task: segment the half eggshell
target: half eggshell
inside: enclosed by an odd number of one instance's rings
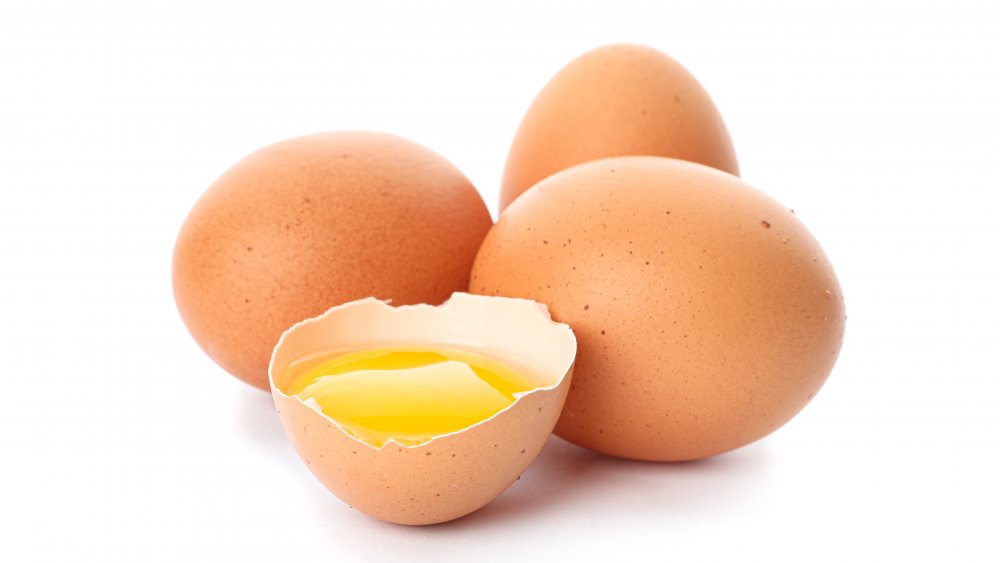
[[[418,305],[395,307],[371,297],[337,306],[316,318],[303,321],[285,332],[274,350],[269,371],[272,394],[283,425],[294,446],[313,474],[342,501],[373,517],[398,524],[421,525],[444,522],[471,513],[491,501],[513,483],[542,449],[560,414],[568,392],[576,349],[575,336],[567,325],[553,322],[545,306],[529,300],[456,293],[442,306]],[[293,372],[285,368],[297,361],[332,350],[350,350],[403,345],[458,347],[477,352],[525,369],[524,373],[538,382],[536,388],[521,395],[508,407],[485,420],[460,431],[436,437],[418,446],[405,446],[391,440],[379,449],[348,434],[332,419],[297,397],[284,394]]]

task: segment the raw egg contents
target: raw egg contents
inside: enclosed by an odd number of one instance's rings
[[[278,415],[296,451],[313,474],[347,505],[381,520],[406,525],[436,524],[464,516],[487,504],[518,479],[549,439],[569,391],[577,349],[574,333],[567,325],[552,321],[545,305],[530,300],[455,293],[444,305],[410,305],[395,307],[373,296],[335,306],[319,316],[293,325],[278,341],[267,372]],[[422,415],[478,419],[469,427],[416,427]],[[326,405],[321,393],[302,398],[322,388],[324,378],[335,381],[354,379],[355,393],[347,385],[332,389],[343,394]],[[474,405],[474,417],[456,407]],[[472,353],[460,343],[475,343]],[[393,422],[382,415],[401,416]],[[441,395],[459,400],[442,401]]]
[[[512,404],[518,394],[536,388],[527,377],[504,363],[480,354],[458,349],[409,347],[405,348],[384,348],[332,354],[291,366],[297,373],[291,377],[287,393],[307,402],[315,402],[322,411],[355,437],[379,448],[391,439],[408,446],[421,444],[436,436],[459,431],[484,420]]]

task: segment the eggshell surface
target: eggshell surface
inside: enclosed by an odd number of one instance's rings
[[[539,183],[508,208],[485,239],[472,270],[471,292],[529,298],[548,305],[554,319],[572,326],[580,344],[574,380],[555,433],[579,445],[611,455],[642,460],[678,461],[703,458],[738,448],[771,433],[798,413],[821,387],[833,367],[842,342],[845,320],[843,298],[835,273],[816,240],[790,210],[731,175],[701,165],[668,158],[638,156],[598,160],[570,168]]]
[[[283,426],[299,454],[317,478],[346,504],[379,519],[399,524],[420,525],[449,521],[481,508],[511,485],[541,450],[559,417],[571,379],[577,342],[568,326],[552,322],[544,306],[526,300],[484,297],[458,293],[440,307],[421,305],[396,308],[370,298],[335,307],[321,316],[298,324],[284,334],[275,350],[271,365],[272,392]],[[539,387],[518,398],[513,404],[482,422],[455,433],[438,436],[421,445],[409,447],[391,441],[379,449],[349,435],[329,417],[285,391],[289,382],[281,378],[285,368],[297,359],[330,347],[350,349],[402,343],[462,347],[533,369]]]
[[[722,118],[708,94],[691,73],[667,55],[646,46],[622,44],[597,48],[572,61],[555,75],[534,100],[521,123],[511,147],[503,177],[500,205],[501,210],[527,189],[547,176],[576,164],[605,157],[632,155],[653,155],[678,158],[707,165],[735,174],[739,171],[734,149]]]
[[[335,305],[369,296],[392,300],[395,304],[441,303],[453,292],[465,290],[474,254],[492,221],[483,201],[466,177],[445,159],[416,143],[388,134],[369,132],[331,132],[291,139],[258,150],[230,169],[210,187],[190,212],[178,236],[173,261],[174,294],[182,317],[193,337],[218,364],[237,377],[264,390],[268,388],[267,371],[270,354],[283,331],[296,322],[318,314]]]

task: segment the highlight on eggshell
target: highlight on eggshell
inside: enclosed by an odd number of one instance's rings
[[[456,293],[441,306],[413,305],[396,307],[371,297],[336,306],[319,316],[296,324],[284,333],[274,349],[269,368],[270,387],[283,426],[298,453],[315,476],[343,502],[375,518],[399,524],[424,525],[456,519],[484,506],[512,484],[542,449],[560,414],[571,382],[577,342],[569,326],[552,321],[545,306],[530,300]]]
[[[399,304],[441,303],[456,291],[466,291],[472,259],[493,221],[480,195],[466,177],[443,157],[420,145],[392,134],[360,131],[342,131],[309,135],[279,142],[255,151],[223,174],[195,204],[178,235],[173,258],[173,286],[176,303],[189,332],[208,355],[225,370],[253,386],[268,390],[267,367],[272,349],[284,330],[302,319],[317,315],[334,305],[370,296]]]
[[[738,175],[739,168],[730,136],[722,117],[706,90],[688,70],[666,54],[647,46],[630,44],[616,44],[596,48],[571,61],[545,85],[524,115],[511,146],[503,175],[500,202],[501,211],[528,188],[554,173],[580,163],[612,156],[646,155],[672,157],[699,163]]]

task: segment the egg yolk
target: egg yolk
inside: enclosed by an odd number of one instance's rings
[[[477,353],[458,349],[408,347],[376,349],[326,355],[291,368],[297,372],[292,376],[286,393],[308,402],[315,401],[322,411],[352,435],[378,448],[391,439],[403,445],[418,445],[436,436],[461,430],[488,418],[513,403],[516,394],[537,388],[525,375],[502,362]]]

